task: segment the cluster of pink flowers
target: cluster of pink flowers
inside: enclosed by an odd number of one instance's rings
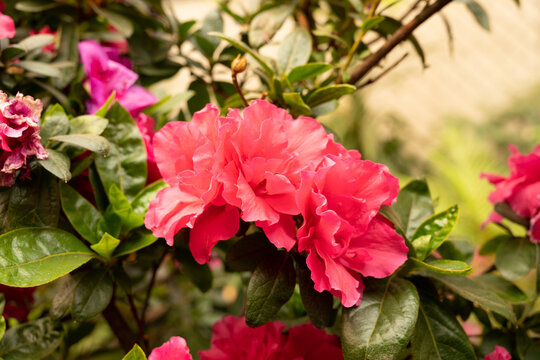
[[[39,134],[40,127],[39,122],[42,110],[42,104],[39,99],[35,100],[29,96],[24,96],[18,92],[15,98],[9,99],[7,94],[0,91],[0,186],[10,186],[14,184],[14,178],[18,171],[21,178],[29,178],[30,174],[30,169],[28,165],[28,159],[34,156],[39,159],[45,159],[49,156],[46,151],[40,143],[41,138]]]
[[[530,221],[528,234],[531,241],[536,243],[540,242],[540,144],[534,148],[530,154],[524,155],[520,153],[514,145],[509,147],[512,153],[508,160],[508,165],[510,172],[508,177],[492,174],[482,174],[481,176],[485,178],[497,188],[488,196],[489,201],[494,204],[505,202],[520,216]],[[499,222],[504,219],[501,215],[493,211],[487,222]]]
[[[330,359],[335,360],[343,359],[340,341],[337,336],[327,334],[322,330],[316,328],[310,323],[290,328],[288,332],[284,332],[285,324],[281,322],[270,322],[257,328],[251,328],[246,325],[244,319],[228,315],[214,325],[210,349],[198,352],[202,360],[326,360]],[[192,360],[189,350],[184,339],[180,337],[174,337],[158,348],[154,349],[150,355],[148,360],[167,360],[171,359],[184,360]]]
[[[240,218],[247,222],[253,222],[262,229],[268,238],[276,247],[290,250],[297,244],[300,251],[308,253],[307,263],[318,291],[329,291],[340,298],[344,306],[349,307],[360,303],[363,287],[362,276],[387,277],[406,261],[407,249],[403,238],[396,234],[392,224],[377,213],[382,205],[390,205],[395,199],[399,190],[398,180],[382,165],[363,160],[357,151],[348,151],[334,140],[315,119],[307,117],[292,118],[287,112],[264,100],[257,100],[243,110],[231,109],[226,117],[220,117],[218,108],[210,104],[194,115],[191,122],[173,122],[168,124],[154,136],[153,146],[157,165],[168,187],[160,191],[152,202],[146,215],[145,224],[158,237],[164,237],[171,246],[175,235],[182,228],[191,227],[189,246],[195,259],[200,263],[207,262],[213,247],[218,241],[229,239],[238,232]],[[297,234],[294,216],[302,214],[303,222]]]

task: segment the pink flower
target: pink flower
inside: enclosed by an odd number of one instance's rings
[[[6,302],[5,304],[4,311],[2,315],[7,318],[14,318],[20,321],[25,321],[30,311],[29,306],[34,301],[33,294],[37,287],[23,288],[11,287],[4,285],[0,285],[0,294],[3,294]]]
[[[491,174],[481,174],[481,177],[485,178],[497,188],[489,194],[488,200],[495,205],[501,202],[507,202],[510,206],[517,214],[526,219],[536,218],[540,211],[540,170],[540,145],[537,145],[530,154],[524,155],[519,152],[515,146],[508,146],[512,153],[508,160],[508,165],[510,172],[509,177]],[[533,226],[536,230],[531,229],[529,233],[532,242],[540,242],[540,237],[538,233],[537,225]],[[501,215],[494,211],[486,222],[499,222],[503,219]]]
[[[145,108],[155,103],[157,98],[141,86],[134,84],[138,77],[136,73],[120,62],[117,50],[103,47],[93,40],[87,40],[79,43],[79,51],[83,65],[88,76],[91,98],[86,104],[89,112],[94,113],[102,106],[114,90],[115,91],[117,100],[122,106],[128,110],[133,117],[137,117],[140,112]]]
[[[147,179],[146,183],[149,184],[162,178],[157,165],[154,155],[153,147],[152,142],[155,132],[154,128],[155,122],[153,118],[143,113],[139,113],[137,120],[137,126],[141,134],[142,138],[144,142],[147,153],[147,171],[148,169]]]
[[[14,184],[14,177],[19,170],[21,178],[29,178],[30,174],[30,169],[27,162],[28,158],[34,156],[39,159],[45,159],[49,156],[40,142],[39,130],[40,130],[39,124],[42,108],[41,100],[35,100],[29,96],[24,96],[18,92],[15,98],[9,99],[7,95],[0,90],[0,186],[10,186]]]
[[[37,32],[34,30],[30,30],[30,35],[43,34],[50,34],[56,36],[57,32],[55,31],[51,31],[50,27],[47,25]],[[54,55],[55,51],[55,46],[54,42],[50,44],[43,47],[43,52],[53,53]]]
[[[512,358],[511,356],[505,348],[497,345],[492,353],[489,354],[484,357],[484,360],[509,360]]]
[[[12,39],[15,35],[15,25],[13,20],[10,16],[0,13],[0,38],[4,38],[6,37]]]
[[[157,348],[153,349],[151,353],[148,358],[148,360],[193,360],[186,342],[184,338],[176,336],[177,337],[171,337],[169,341],[165,342],[164,344]]]
[[[406,261],[408,251],[403,238],[396,233],[391,223],[377,213],[382,205],[389,205],[396,199],[399,188],[398,179],[392,176],[384,165],[361,160],[360,155],[355,150],[341,156],[328,155],[326,162],[318,171],[302,172],[302,183],[297,198],[304,221],[297,234],[299,251],[308,251],[307,264],[311,271],[311,277],[315,284],[315,289],[321,292],[326,290],[340,298],[343,305],[347,307],[359,305],[364,287],[362,276],[381,278],[391,275],[396,269]]]

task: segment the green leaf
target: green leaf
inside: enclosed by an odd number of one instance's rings
[[[131,204],[134,212],[139,216],[144,217],[148,209],[150,203],[156,196],[159,191],[167,186],[163,180],[159,180],[151,184],[150,184],[144,188],[136,195]]]
[[[63,278],[64,282],[62,284],[59,290],[55,295],[52,301],[51,305],[50,314],[54,320],[62,318],[68,314],[71,310],[75,289],[82,277],[83,273],[75,273]]]
[[[107,307],[111,300],[113,292],[113,284],[111,279],[106,270],[102,269],[94,269],[84,275],[75,289],[72,306],[72,316],[75,321],[83,321],[91,318],[97,315]]]
[[[24,50],[25,52],[29,52],[36,49],[41,48],[55,42],[55,36],[51,34],[35,34],[37,35],[32,35],[22,40],[16,45],[20,48]]]
[[[50,138],[57,135],[67,134],[69,127],[69,121],[67,116],[62,106],[58,104],[54,104],[56,105],[49,106],[45,112],[42,117],[42,123],[40,131],[41,143],[46,146],[49,141],[49,137]]]
[[[249,54],[253,57],[256,62],[260,65],[268,77],[271,78],[275,75],[274,71],[271,67],[267,65],[266,61],[254,50],[252,49],[246,44],[241,41],[236,40],[224,34],[215,32],[210,32],[209,35],[218,37],[226,41],[239,50]]]
[[[266,258],[278,252],[275,246],[271,244],[266,236],[263,232],[258,232],[244,236],[236,242],[228,249],[225,260],[226,269],[239,272],[244,271],[252,271]]]
[[[147,358],[143,350],[136,344],[135,344],[131,350],[121,359],[124,360],[146,360]]]
[[[112,184],[108,194],[109,199],[113,212],[117,214],[120,218],[122,225],[122,229],[127,232],[144,224],[144,218],[141,216],[135,213],[130,203],[126,197],[115,184]]]
[[[415,287],[408,281],[401,278],[376,280],[367,278],[360,306],[343,309],[342,322],[342,332],[343,352],[345,360],[360,359],[368,359],[372,360],[383,359],[387,360],[394,359],[400,359],[400,355],[407,345],[412,334],[418,314],[419,302],[418,294]]]
[[[157,238],[151,234],[142,232],[136,232],[132,235],[128,239],[122,242],[119,247],[115,250],[114,256],[120,256],[127,255],[150,245],[157,241]]]
[[[69,120],[69,134],[87,134],[100,135],[106,128],[108,124],[108,120],[102,117],[94,115],[84,115],[75,117]]]
[[[109,120],[109,124],[102,135],[110,142],[111,148],[108,156],[104,158],[98,157],[95,163],[101,180],[105,189],[109,190],[113,184],[117,185],[120,190],[125,194],[128,200],[133,199],[138,192],[144,187],[146,180],[147,173],[146,164],[146,150],[139,131],[133,120],[127,111],[116,102],[110,109],[105,117]]]
[[[430,360],[435,359],[444,360],[448,359],[457,360],[473,360],[477,359],[473,348],[466,334],[459,323],[456,320],[455,316],[446,311],[440,304],[425,296],[421,296],[418,318],[413,337],[412,338],[412,351],[415,360]]]
[[[444,211],[434,215],[424,221],[416,230],[412,237],[412,244],[415,249],[417,258],[421,260],[425,259],[433,251],[437,249],[449,236],[456,224],[459,212],[457,205],[455,205]],[[426,236],[430,236],[429,242],[424,241]]]
[[[49,77],[61,77],[61,73],[59,69],[52,65],[48,63],[36,61],[27,60],[23,60],[15,63],[13,65],[20,68],[39,75]]]
[[[364,33],[370,30],[377,28],[381,22],[385,21],[385,17],[381,16],[377,16],[370,18],[363,22],[361,26],[361,29]]]
[[[305,65],[309,59],[312,47],[312,42],[310,34],[305,29],[298,27],[285,38],[281,43],[279,47],[277,61],[277,65],[282,74],[288,74],[290,70],[295,67]]]
[[[29,287],[41,285],[52,281],[79,267],[94,257],[94,253],[73,235],[59,229],[51,228],[21,228],[7,233],[0,236],[0,283],[8,286]]]
[[[521,328],[516,335],[516,342],[517,352],[520,360],[537,360],[540,353],[540,345],[536,339],[536,341],[528,336],[526,332]]]
[[[294,265],[291,257],[284,251],[277,252],[277,254],[266,259],[256,267],[249,281],[247,290],[246,311],[245,317],[247,326],[255,327],[263,325],[272,319],[293,294],[296,280]]]
[[[504,242],[508,241],[509,240],[513,238],[509,235],[499,235],[495,237],[490,239],[482,245],[479,251],[480,256],[481,255],[487,255],[495,253],[500,245]]]
[[[9,329],[0,342],[0,357],[5,360],[38,360],[46,357],[60,345],[62,341],[62,332],[56,329],[50,318],[44,318],[28,322],[18,326]]]
[[[108,140],[102,136],[90,134],[72,134],[68,135],[59,135],[51,137],[51,140],[58,141],[77,146],[97,153],[101,155],[107,155],[110,149],[110,145]]]
[[[509,280],[516,280],[524,277],[536,266],[536,249],[534,244],[532,244],[528,238],[510,238],[499,246],[496,254],[495,265],[503,277]]]
[[[69,18],[62,21],[58,29],[57,36],[59,38],[59,42],[57,60],[60,61],[69,61],[75,64],[77,64],[79,57],[78,45],[80,38],[80,30],[78,24]],[[74,80],[77,73],[77,66],[72,66],[74,67],[64,69],[60,78],[53,79],[53,86],[59,89],[64,89]]]
[[[115,250],[118,246],[120,244],[120,240],[114,237],[107,233],[105,233],[102,237],[99,242],[95,244],[90,246],[94,251],[106,259],[110,259]]]
[[[439,274],[421,271],[421,275],[432,278],[441,282],[447,287],[462,297],[475,303],[489,310],[496,312],[514,323],[516,322],[516,317],[510,305],[508,304],[500,297],[496,293],[485,286],[479,281],[472,278]]]
[[[1,55],[3,63],[7,63],[23,56],[26,52],[24,49],[16,44],[13,44],[2,50]]]
[[[434,214],[433,204],[428,186],[425,180],[413,180],[400,190],[396,203],[394,207],[401,218],[401,222],[407,238],[410,238],[414,233],[420,224],[427,218]]]
[[[0,339],[2,339],[5,333],[6,327],[6,323],[5,319],[1,314],[0,316]]]
[[[298,115],[311,115],[312,112],[310,107],[306,105],[302,98],[300,94],[296,92],[292,93],[282,93],[283,97],[286,103],[290,106],[293,116]]]
[[[76,191],[67,184],[61,184],[60,188],[62,208],[73,228],[86,240],[93,244],[97,243],[100,239],[98,233],[98,223],[102,220],[102,216],[92,204]]]
[[[55,2],[48,0],[29,0],[27,1],[17,1],[15,5],[15,9],[24,12],[40,12],[52,9],[61,5],[61,3]]]
[[[297,66],[291,69],[290,73],[288,74],[288,78],[291,83],[294,83],[307,80],[315,77],[323,73],[332,69],[331,65],[323,63],[308,63],[308,64]]]
[[[354,86],[346,84],[342,84],[338,85],[332,85],[321,87],[317,89],[308,96],[307,100],[307,104],[312,107],[325,103],[331,100],[338,99],[343,96],[354,92],[356,89]]]
[[[493,291],[503,299],[508,302],[512,304],[516,304],[525,303],[529,301],[528,296],[521,290],[511,282],[500,277],[492,273],[486,273],[480,275],[476,277],[477,280]]]
[[[473,0],[457,0],[460,2],[465,3],[468,9],[474,17],[478,24],[483,28],[488,31],[490,31],[490,23],[488,15],[484,9],[477,1]]]
[[[466,263],[461,261],[455,260],[434,260],[423,262],[421,260],[414,258],[410,258],[414,265],[414,269],[421,270],[425,270],[436,273],[443,274],[453,275],[464,276],[471,274],[474,270]]]
[[[36,160],[40,165],[52,174],[62,180],[67,182],[71,179],[70,166],[70,160],[65,154],[55,150],[51,149],[46,149],[48,154],[48,158],[43,160]]]
[[[104,117],[106,117],[111,105],[114,101],[116,97],[116,93],[117,92],[113,91],[106,101],[101,107],[95,114],[95,116]]]
[[[307,268],[305,260],[303,257],[299,256],[296,261],[299,287],[303,305],[310,320],[315,326],[322,329],[323,328],[332,326],[335,318],[335,314],[333,310],[333,296],[328,291],[318,292],[315,288],[314,282],[311,278],[311,271]]]
[[[256,48],[268,43],[289,15],[293,12],[294,6],[288,5],[283,5],[271,8],[269,10],[263,11],[256,15],[251,22],[249,27],[248,34],[249,43]]]
[[[202,265],[196,262],[192,255],[190,250],[186,247],[179,246],[175,248],[175,257],[179,262],[183,271],[197,288],[198,288],[203,292],[205,292],[212,288],[213,275],[207,263]]]
[[[133,24],[130,19],[122,15],[112,11],[105,9],[101,8],[90,3],[94,11],[101,16],[106,19],[108,23],[114,27],[120,34],[127,38],[129,38],[133,33],[134,29]]]

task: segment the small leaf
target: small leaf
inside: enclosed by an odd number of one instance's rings
[[[530,242],[527,238],[509,238],[498,247],[496,255],[495,264],[503,277],[509,280],[516,280],[524,277],[536,266],[536,250],[535,245]]]
[[[500,277],[492,273],[486,273],[478,276],[475,278],[480,282],[493,291],[503,299],[508,302],[512,304],[516,304],[525,303],[529,301],[528,296],[521,290],[511,282]]]
[[[407,238],[410,238],[414,233],[420,224],[427,218],[434,215],[433,204],[428,186],[425,180],[413,180],[400,190],[396,203],[394,207],[401,218],[401,222]]]
[[[108,120],[102,117],[94,115],[84,115],[75,117],[69,120],[69,134],[87,134],[100,135],[106,128],[108,124]]]
[[[106,101],[101,107],[95,114],[97,116],[101,117],[105,117],[107,114],[111,105],[115,100],[116,96],[116,92],[114,91],[113,91]]]
[[[61,73],[59,69],[52,65],[48,63],[36,61],[27,60],[23,60],[15,63],[13,65],[38,75],[49,77],[61,77]]]
[[[40,131],[41,143],[45,145],[49,142],[49,138],[58,135],[62,135],[67,133],[69,128],[69,121],[67,116],[62,106],[58,104],[54,104],[56,105],[49,106],[45,112],[42,117],[42,123]]]
[[[285,101],[290,107],[293,115],[311,115],[312,112],[310,107],[306,105],[302,98],[300,94],[296,92],[292,93],[284,93],[282,94]]]
[[[126,197],[115,184],[112,184],[108,194],[109,199],[113,212],[117,214],[120,218],[122,225],[122,229],[127,232],[144,224],[144,220],[142,216],[136,214],[133,210],[130,203]]]
[[[55,150],[50,149],[46,149],[48,154],[48,158],[43,160],[36,160],[40,165],[48,171],[60,179],[67,182],[71,179],[70,166],[70,160],[65,154]]]
[[[291,69],[290,73],[288,74],[288,78],[291,83],[294,83],[307,80],[315,77],[323,73],[332,69],[331,65],[323,63],[308,63],[308,64],[297,66]]]
[[[248,34],[249,43],[256,48],[268,43],[286,19],[293,11],[294,7],[290,5],[281,5],[259,13],[252,20],[249,27]]]
[[[62,276],[77,268],[94,257],[94,253],[73,235],[59,229],[51,228],[20,228],[0,236],[0,283],[8,286],[27,287],[42,285]]]
[[[136,344],[135,344],[131,350],[121,359],[124,360],[147,360],[147,358],[143,350]]]
[[[321,87],[317,89],[309,95],[306,102],[309,106],[313,107],[327,102],[331,100],[338,99],[343,96],[354,92],[356,89],[354,86],[346,84],[339,85],[333,85]]]
[[[0,357],[6,360],[34,360],[45,358],[57,348],[62,343],[62,332],[55,328],[54,323],[48,317],[28,322],[9,329],[0,342]]]
[[[149,185],[144,188],[136,195],[131,204],[134,212],[139,216],[144,217],[148,209],[150,203],[156,196],[159,191],[167,186],[162,179]]]
[[[291,69],[298,66],[305,65],[309,59],[312,47],[312,42],[310,34],[305,29],[298,27],[285,38],[281,43],[278,51],[277,64],[282,74],[288,74]]]
[[[192,255],[190,250],[181,246],[177,246],[175,249],[175,257],[179,262],[183,271],[197,288],[203,292],[207,291],[212,288],[213,275],[207,263],[202,265],[196,262]]]
[[[17,1],[15,4],[15,9],[24,12],[40,12],[52,9],[61,5],[61,3],[57,2],[52,2],[49,0],[29,0],[25,1]]]
[[[94,269],[84,275],[76,287],[72,305],[72,315],[74,320],[79,321],[83,321],[91,318],[97,315],[107,307],[111,300],[113,292],[113,283],[106,270],[100,269]]]
[[[266,236],[263,232],[256,232],[256,233],[245,236],[240,239],[229,248],[226,255],[225,263],[228,270],[241,272],[242,271],[252,271],[266,258],[277,253],[277,249],[271,244]]]
[[[81,147],[90,151],[95,152],[101,155],[107,155],[110,149],[110,144],[108,140],[102,136],[90,134],[71,134],[69,135],[58,135],[50,138],[51,140],[58,141]]]
[[[66,216],[76,231],[85,239],[91,243],[94,244],[99,241],[98,228],[98,223],[102,220],[102,216],[92,204],[76,191],[67,184],[61,184],[60,188],[61,192],[61,198],[62,208]]]
[[[375,360],[382,359],[399,359],[401,353],[406,347],[413,332],[418,313],[419,303],[418,294],[415,287],[409,281],[398,278],[394,279],[390,278],[380,280],[366,279],[361,305],[357,307],[344,308],[342,318],[342,332],[343,352],[345,359],[371,359]]]
[[[114,237],[107,233],[105,233],[102,237],[99,242],[90,246],[94,251],[106,259],[110,259],[115,250],[118,246],[120,244],[120,240]]]
[[[55,36],[51,34],[35,34],[37,35],[32,35],[22,40],[16,45],[22,49],[26,52],[29,52],[36,49],[42,48],[50,44],[54,43],[55,39]]]
[[[425,259],[433,251],[437,249],[449,236],[456,224],[459,212],[457,206],[453,206],[448,209],[432,216],[423,222],[416,230],[412,237],[412,244],[415,249],[417,258],[421,260]],[[431,236],[428,242],[422,241],[418,241],[428,235]]]
[[[436,273],[461,276],[465,276],[470,274],[474,271],[468,264],[462,261],[454,260],[434,260],[423,262],[415,258],[409,259],[415,264],[414,269],[425,270]]]
[[[248,284],[245,316],[247,325],[253,327],[264,325],[274,317],[282,306],[287,302],[294,292],[295,282],[295,274],[294,265],[292,259],[286,252],[281,251],[275,255],[266,259],[255,269]]]
[[[489,17],[484,9],[477,1],[473,0],[457,0],[460,2],[465,3],[467,7],[479,25],[486,30],[490,32],[490,24]]]
[[[132,236],[131,234],[128,240],[123,241],[115,251],[114,256],[120,256],[127,255],[150,245],[157,241],[157,238],[152,235],[152,234],[140,232],[136,232]]]
[[[361,26],[361,30],[364,32],[377,28],[379,24],[385,20],[385,17],[381,16],[376,16],[371,18],[370,18],[363,22]]]

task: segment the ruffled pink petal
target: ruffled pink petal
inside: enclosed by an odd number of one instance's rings
[[[285,215],[281,215],[279,221],[274,224],[270,224],[266,221],[260,221],[256,222],[256,225],[262,228],[269,241],[273,244],[278,248],[283,248],[289,251],[293,248],[296,243],[295,238],[296,229],[296,225],[294,220],[292,216]]]
[[[122,93],[117,97],[118,101],[123,107],[129,111],[132,117],[136,118],[141,111],[157,102],[157,98],[150,92],[143,87],[138,85],[135,85],[130,87]]]
[[[15,35],[15,27],[14,22],[12,18],[4,14],[0,13],[0,38],[4,38],[6,37],[12,39]]]
[[[176,336],[177,337],[171,337],[169,341],[166,342],[158,348],[154,348],[148,358],[148,360],[192,360],[192,357],[190,353],[186,342],[184,338]]]

